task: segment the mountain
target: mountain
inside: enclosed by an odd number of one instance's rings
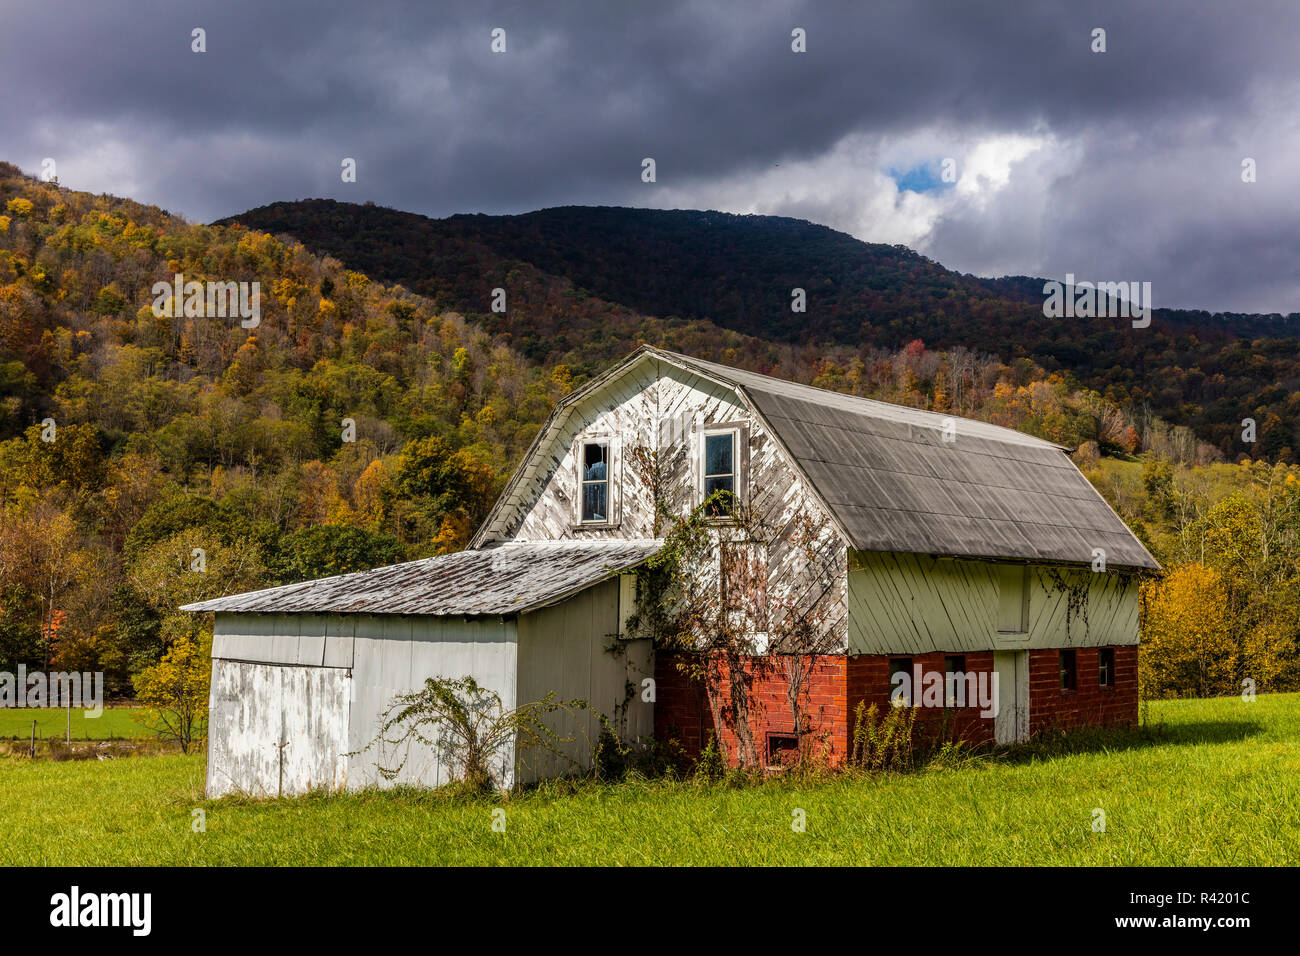
[[[1020,277],[988,279],[957,273],[905,247],[866,243],[826,227],[794,219],[714,212],[569,206],[513,216],[458,215],[438,220],[382,207],[315,199],[271,204],[222,221],[296,238],[308,247],[386,282],[397,283],[467,315],[533,360],[592,368],[667,328],[701,322],[745,338],[727,343],[744,353],[757,354],[759,371],[780,363],[772,346],[797,347],[800,355],[846,349],[869,361],[872,349],[896,349],[918,339],[931,348],[977,347],[1009,362],[1022,359],[1069,376],[1117,403],[1191,428],[1227,457],[1292,457],[1300,416],[1300,315],[1214,314],[1189,310],[1155,310],[1149,328],[1133,328],[1128,318],[1047,318],[1043,313],[1043,279]],[[1241,420],[1255,417],[1261,437],[1254,445],[1241,442]],[[490,311],[492,288],[506,289],[507,311]],[[793,289],[805,290],[807,312],[791,310]]]
[[[428,220],[372,207],[290,203],[272,229],[320,235],[332,246],[318,249],[244,225],[196,225],[151,206],[40,181],[0,162],[0,671],[37,667],[104,672],[110,694],[123,694],[169,649],[204,638],[203,623],[175,608],[207,597],[367,568],[462,547],[556,401],[641,341],[862,396],[985,420],[1071,446],[1089,477],[1165,564],[1216,559],[1246,627],[1281,593],[1275,569],[1292,575],[1300,468],[1205,463],[1216,455],[1189,431],[1082,386],[1076,373],[1048,372],[1021,340],[998,340],[977,324],[1026,305],[1027,291],[957,275],[903,249],[862,246],[847,236],[789,220],[613,210],[513,219]],[[1194,333],[1154,329],[1190,352],[1217,336],[1210,358],[1239,355],[1240,367],[1217,372],[1225,388],[1243,388],[1295,354],[1281,338],[1236,339],[1222,323]],[[188,281],[257,284],[261,321],[251,329],[234,317],[161,309],[155,285],[170,289],[178,272]],[[820,286],[806,280],[815,335],[793,324],[764,297],[812,263],[821,258]],[[901,347],[845,342],[852,302],[878,301],[877,317],[857,325],[881,340],[908,338]],[[1258,446],[1288,456],[1289,432],[1265,421]],[[911,337],[919,322],[963,344],[941,349]],[[507,311],[490,311],[496,287],[507,289]],[[707,303],[717,323],[692,313],[691,297]],[[1169,382],[1193,387],[1173,356]],[[1294,393],[1281,385],[1269,400],[1284,408]],[[829,318],[817,314],[835,293],[843,300]],[[989,354],[1010,341],[1012,360]],[[892,308],[899,328],[875,320]],[[1258,552],[1268,566],[1240,562]]]

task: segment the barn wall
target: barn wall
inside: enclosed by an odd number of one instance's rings
[[[662,362],[648,360],[576,404],[551,438],[544,442],[529,465],[536,473],[519,484],[488,540],[557,540],[581,538],[646,538],[655,536],[653,496],[638,479],[631,451],[638,446],[654,450],[660,462],[663,498],[672,513],[683,515],[700,503],[699,458],[704,428],[721,424],[743,424],[747,436],[745,492],[763,527],[768,568],[767,592],[770,607],[817,608],[831,640],[818,651],[843,650],[847,630],[845,546],[819,502],[789,462],[781,448],[732,389]],[[573,449],[576,438],[614,437],[614,490],[617,500],[617,527],[577,528],[578,472]],[[803,550],[791,542],[800,518],[808,518],[821,536],[818,565],[829,567],[829,574],[809,573]],[[820,581],[834,580],[833,594],[825,598]],[[716,573],[716,568],[705,568],[701,574]]]
[[[607,717],[625,742],[652,736],[654,731],[653,704],[641,700],[641,679],[653,676],[653,651],[648,640],[629,641],[619,637],[620,622],[632,610],[616,579],[596,585],[557,606],[522,615],[518,620],[518,701],[538,701],[553,691],[560,700],[585,700]],[[547,720],[550,727],[572,740],[561,747],[565,757],[536,749],[518,752],[517,763],[520,782],[528,782],[589,766],[592,748],[600,733],[600,724],[593,714],[570,715],[556,713]]]
[[[999,633],[999,594],[1004,566],[990,562],[940,559],[923,555],[851,552],[848,577],[849,647],[850,654],[913,654],[1068,647],[1135,645],[1138,641],[1138,587],[1134,576],[1112,572],[1095,573],[1090,570],[1030,567],[1028,581],[1028,631],[1017,634]]]
[[[1133,646],[1115,647],[1113,686],[1100,686],[1098,679],[1099,650],[1093,647],[1077,650],[1076,667],[1076,689],[1061,690],[1059,652],[1055,650],[1033,650],[1029,655],[1030,732],[1037,734],[1046,731],[1062,731],[1089,725],[1113,725],[1136,726],[1139,718],[1138,673],[1138,648]]]
[[[657,696],[654,715],[656,738],[676,744],[687,758],[696,758],[711,739],[716,739],[731,766],[739,765],[740,743],[734,723],[724,714],[721,726],[715,722],[706,686],[682,672],[677,655],[665,653],[656,656],[655,669]],[[803,688],[804,746],[808,747],[810,756],[830,766],[842,766],[849,755],[851,709],[849,705],[847,676],[853,660],[838,654],[800,657],[804,675]],[[795,736],[795,716],[789,700],[789,669],[793,659],[782,656],[751,656],[743,662],[749,689],[749,731],[761,764],[785,762],[797,754],[779,750],[779,740]],[[720,702],[728,702],[728,666],[718,663]]]
[[[212,657],[217,659],[278,664],[295,664],[319,666],[351,667],[355,618],[347,615],[279,614],[245,614],[219,613],[216,617]]]
[[[449,781],[448,771],[428,747],[404,748],[399,752],[374,742],[381,715],[395,695],[420,689],[426,676],[460,677],[470,675],[501,696],[505,708],[515,706],[515,619],[380,615],[217,614],[214,631],[213,682],[210,704],[208,792],[213,796],[234,792],[269,795],[302,793],[309,789],[415,784],[436,786]],[[502,780],[513,780],[513,747],[500,755]],[[377,766],[403,767],[395,781],[384,781]]]
[[[419,745],[396,748],[374,743],[384,713],[395,695],[419,690],[428,676],[459,678],[471,675],[483,686],[499,694],[505,708],[516,706],[516,623],[514,618],[467,618],[389,615],[361,615],[356,619],[355,652],[350,707],[349,750],[366,751],[350,759],[348,787],[415,785],[434,787],[451,781],[451,772],[431,749]],[[505,785],[513,780],[514,755],[512,746],[499,754],[497,771]],[[402,768],[393,782],[381,778],[377,767]]]

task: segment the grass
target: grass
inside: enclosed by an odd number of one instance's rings
[[[108,865],[643,864],[665,865],[892,864],[1277,865],[1300,860],[1300,694],[1262,696],[1252,704],[1233,699],[1165,702],[1151,705],[1152,729],[1138,733],[1084,734],[1022,748],[951,768],[869,778],[844,776],[743,786],[656,781],[555,785],[501,802],[424,792],[370,792],[269,801],[203,799],[203,756],[158,756],[89,763],[0,760],[0,863],[12,864]],[[796,809],[806,813],[807,832],[795,833],[790,826]],[[1093,832],[1094,807],[1106,811],[1106,832]],[[506,832],[492,830],[492,810],[505,810]],[[206,814],[206,832],[190,828],[196,808]]]
[[[142,725],[133,721],[132,716],[141,712],[135,707],[106,707],[98,718],[86,718],[82,709],[74,707],[71,712],[71,734],[73,740],[112,740],[153,736]],[[67,711],[62,708],[0,708],[0,739],[29,740],[34,719],[38,740],[55,738],[64,740],[67,727]]]

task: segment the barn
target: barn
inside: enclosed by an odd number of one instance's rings
[[[746,675],[753,709],[745,731],[768,763],[809,742],[831,764],[847,758],[858,704],[889,704],[902,690],[927,721],[975,742],[1011,743],[1052,728],[1137,721],[1138,579],[1160,567],[1058,445],[991,424],[853,397],[646,346],[559,402],[465,553],[203,602],[186,610],[215,613],[208,792],[296,793],[314,787],[360,787],[378,783],[373,755],[360,754],[385,703],[431,676],[474,676],[512,702],[536,701],[549,692],[588,700],[629,735],[673,739],[691,753],[713,736],[734,761],[740,742],[707,689],[687,679],[677,660],[626,634],[637,568],[659,548],[657,513],[686,514],[719,488],[735,495],[770,531],[739,540],[719,521],[715,565],[698,569],[702,579],[724,587],[723,550],[741,548],[762,570],[762,619]],[[803,653],[777,640],[783,616],[813,613],[821,633],[792,707],[789,671],[770,662]],[[559,771],[541,755],[503,754],[502,778],[522,782]],[[941,686],[999,687],[993,706],[930,692],[935,674]],[[447,777],[434,754],[408,761],[407,782],[436,785]],[[793,545],[795,528],[813,518],[820,530],[815,556]],[[652,492],[636,466],[649,456],[656,463]]]

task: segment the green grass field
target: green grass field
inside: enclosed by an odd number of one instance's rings
[[[139,709],[132,707],[106,707],[98,718],[85,718],[83,709],[73,708],[71,712],[71,735],[73,740],[107,740],[136,738],[153,736],[144,726],[131,720],[133,715],[139,713]],[[0,739],[28,740],[30,736],[34,719],[36,723],[36,731],[39,739],[64,738],[67,727],[67,710],[60,708],[30,709],[26,708],[0,708]]]
[[[865,779],[845,777],[741,787],[660,781],[552,788],[499,802],[422,793],[367,793],[270,801],[204,800],[202,756],[153,756],[98,762],[0,761],[0,863],[76,865],[153,864],[453,864],[486,865],[613,864],[901,864],[1272,865],[1300,863],[1300,695],[1261,696],[1254,704],[1232,699],[1152,704],[1152,730],[1100,750],[1100,738],[1080,737],[1063,753],[1049,747],[993,756],[960,767]],[[807,832],[795,833],[790,826],[796,809],[806,813]],[[190,828],[195,808],[206,812],[206,833]],[[1094,807],[1106,811],[1105,833],[1093,832]],[[505,810],[506,832],[492,831],[492,811]]]

